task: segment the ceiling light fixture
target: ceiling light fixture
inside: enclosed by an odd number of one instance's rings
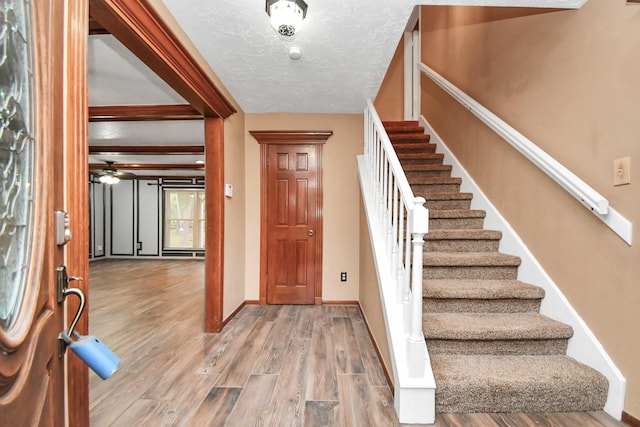
[[[101,183],[110,185],[119,183],[120,179],[116,176],[111,174],[106,174],[104,175],[103,175],[98,178]]]
[[[303,20],[306,16],[308,5],[302,0],[266,0],[266,13],[270,16],[272,27],[282,36],[286,38],[291,38],[300,30]]]

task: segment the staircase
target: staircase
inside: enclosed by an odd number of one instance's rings
[[[443,164],[443,155],[435,152],[436,147],[416,122],[383,122],[415,195],[424,197],[430,212],[429,233],[425,236],[424,257],[423,329],[436,382],[436,411],[440,413],[505,412],[550,412],[602,410],[607,399],[608,381],[600,373],[566,356],[567,340],[574,334],[571,327],[540,314],[539,309],[545,290],[516,280],[520,258],[498,252],[502,232],[483,229],[485,211],[470,209],[472,194],[460,192],[461,179],[451,177],[451,166]]]

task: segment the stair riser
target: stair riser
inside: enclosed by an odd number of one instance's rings
[[[404,171],[410,183],[412,178],[433,177],[450,177],[452,171],[448,169],[443,170],[437,169],[430,170],[426,169],[419,171]]]
[[[424,250],[428,252],[491,252],[498,251],[499,244],[499,240],[471,239],[443,239],[433,240],[425,239]]]
[[[423,313],[517,313],[538,312],[540,307],[540,300],[510,299],[462,299],[432,298],[425,298],[423,301]]]
[[[471,201],[467,199],[463,199],[437,200],[431,200],[427,199],[425,205],[428,209],[439,210],[447,210],[466,209],[470,209]]]
[[[430,146],[435,150],[437,144],[431,144],[428,138],[399,137],[392,137],[390,139],[397,152],[398,148],[409,146],[413,146],[417,147],[422,146]]]
[[[515,280],[517,277],[517,267],[509,266],[429,266],[425,265],[423,268],[423,279],[465,279],[496,280]]]
[[[460,191],[460,183],[431,183],[429,184],[415,184],[411,185],[413,191],[416,195],[420,195],[428,199],[428,193],[437,193],[445,192],[454,193]]]
[[[562,384],[546,384],[535,383],[526,388],[516,385],[512,387],[498,387],[494,384],[487,384],[471,387],[467,385],[459,386],[438,381],[436,392],[436,413],[527,413],[600,411],[604,406],[607,394],[601,393],[600,401],[595,402],[589,399],[594,395],[591,383],[573,385]]]
[[[394,148],[397,154],[404,153],[435,153],[436,149],[436,144],[420,143],[411,143],[395,144],[394,142]]]
[[[439,354],[462,354],[469,355],[473,354],[486,355],[561,355],[566,353],[568,339],[514,340],[456,340],[434,339],[426,339],[428,349],[430,354],[434,355]]]
[[[483,228],[484,218],[430,218],[429,223],[429,228],[432,230],[439,230],[462,229],[479,229]]]

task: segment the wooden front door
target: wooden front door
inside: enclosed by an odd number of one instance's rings
[[[60,355],[58,336],[65,326],[64,304],[57,301],[56,268],[66,262],[76,249],[56,244],[54,210],[72,210],[68,203],[73,184],[68,167],[64,167],[66,149],[76,149],[86,143],[84,122],[76,123],[76,112],[80,111],[80,120],[86,120],[86,111],[71,101],[70,92],[83,99],[86,95],[84,88],[84,64],[80,64],[80,80],[71,84],[72,88],[66,83],[77,78],[68,60],[70,52],[84,52],[82,44],[71,46],[67,44],[74,35],[80,40],[86,39],[86,28],[79,27],[82,39],[73,30],[65,31],[65,25],[71,25],[79,15],[86,22],[87,13],[76,4],[69,6],[68,2],[43,0],[7,0],[0,4],[0,36],[2,47],[0,62],[0,387],[0,426],[65,426],[67,400],[65,396],[65,357]],[[86,194],[86,173],[80,187],[85,191],[74,195],[79,200]],[[85,249],[83,263],[89,265]],[[81,129],[69,136],[69,129]],[[69,391],[69,402],[75,394]],[[83,230],[86,224],[76,224]],[[69,271],[81,275],[85,273]]]
[[[321,304],[322,297],[322,146],[333,132],[277,131],[250,131],[261,145],[262,160],[261,275],[260,302],[271,304]]]
[[[316,245],[319,238],[317,234],[317,198],[318,190],[316,153],[314,145],[271,145],[268,149],[268,157],[267,258],[267,304],[313,304],[315,295]]]

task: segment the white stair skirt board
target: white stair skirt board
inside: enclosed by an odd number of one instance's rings
[[[394,405],[400,423],[415,424],[433,424],[435,420],[435,390],[436,386],[431,367],[430,360],[427,353],[424,362],[424,375],[420,378],[410,378],[407,352],[408,334],[404,332],[404,324],[402,304],[397,302],[395,281],[393,281],[385,248],[385,242],[375,233],[369,233],[370,237],[385,323],[386,332],[388,340],[395,386]],[[364,155],[359,155],[358,160],[359,175],[364,207],[369,227],[371,231],[371,214],[374,210],[374,202],[366,193],[366,173]]]
[[[500,252],[521,257],[522,261],[518,273],[519,280],[542,287],[546,294],[542,302],[540,313],[572,326],[575,333],[568,343],[567,355],[597,370],[607,377],[609,384],[608,398],[604,408],[606,412],[619,420],[623,413],[626,383],[625,379],[590,329],[570,304],[558,287],[544,270],[517,234],[486,196],[422,115],[419,122],[431,136],[431,142],[437,144],[437,151],[444,154],[444,163],[452,165],[452,176],[462,178],[461,192],[473,193],[472,208],[486,210],[485,228],[502,231],[503,235],[500,245]]]

